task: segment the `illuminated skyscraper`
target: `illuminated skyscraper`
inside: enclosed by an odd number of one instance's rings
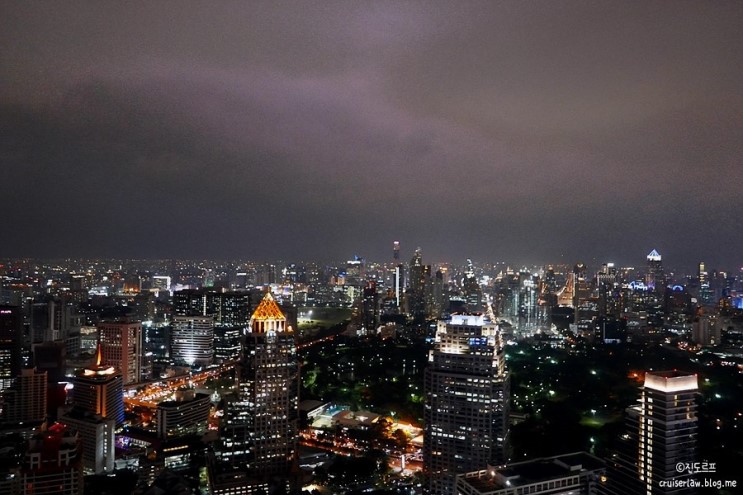
[[[0,392],[11,385],[14,377],[20,374],[22,361],[21,350],[22,352],[23,322],[23,314],[20,307],[12,306],[0,306]]]
[[[219,453],[222,460],[247,475],[249,481],[241,482],[246,488],[245,494],[266,486],[271,482],[287,484],[296,454],[299,380],[299,368],[296,353],[295,336],[284,315],[270,293],[266,294],[251,318],[249,331],[245,337],[241,362],[239,366],[239,387],[237,396],[227,400],[222,426],[222,445]]]
[[[410,262],[409,269],[409,287],[408,310],[413,317],[426,317],[430,308],[430,301],[432,293],[431,280],[431,265],[423,265],[422,258],[421,249],[417,248]]]
[[[691,470],[678,469],[679,465],[693,464],[700,461],[697,457],[697,407],[698,381],[696,375],[673,371],[663,372],[647,372],[637,405],[627,409],[627,433],[622,436],[622,444],[618,452],[609,459],[607,493],[621,495],[639,494],[650,495],[695,493],[695,489],[681,487],[670,482],[678,479],[681,485],[692,476]]]
[[[698,266],[699,294],[699,298],[703,304],[710,304],[714,303],[714,293],[711,289],[710,278],[705,266],[705,262],[700,262]]]
[[[171,358],[177,363],[184,363],[190,366],[207,366],[212,363],[214,350],[214,319],[209,316],[173,316],[173,328],[171,334]]]
[[[74,408],[107,418],[112,419],[118,424],[122,424],[124,419],[123,390],[123,382],[122,375],[110,364],[102,365],[102,353],[99,347],[96,365],[87,367],[72,380],[73,387],[72,392],[72,403]]]
[[[654,248],[647,256],[646,284],[649,289],[656,291],[664,291],[665,280],[662,263],[662,257]]]
[[[395,264],[399,264],[400,256],[400,242],[398,241],[394,241],[393,244],[393,263]]]
[[[124,385],[141,381],[142,365],[142,327],[140,322],[132,322],[127,319],[119,321],[107,321],[101,322],[97,325],[100,348],[102,359],[102,364],[110,365],[118,369],[122,376]]]
[[[454,494],[455,475],[507,462],[509,453],[509,374],[506,370],[502,336],[496,324],[481,315],[452,315],[451,319],[439,321],[434,349],[430,353],[424,384],[426,400],[424,414],[425,423],[423,456],[425,473],[428,479],[424,489],[427,494]]]

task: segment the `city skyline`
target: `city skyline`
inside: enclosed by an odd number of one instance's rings
[[[0,20],[0,129],[0,155],[5,177],[1,205],[6,235],[1,256],[165,258],[343,258],[354,252],[379,261],[391,258],[391,240],[400,240],[405,262],[418,245],[428,260],[455,259],[463,252],[474,259],[505,259],[520,263],[614,259],[658,249],[670,266],[692,267],[701,260],[727,270],[743,264],[737,249],[743,235],[730,199],[737,197],[742,172],[743,70],[738,63],[743,7],[739,3],[553,4],[327,3],[188,4],[178,9],[167,3],[132,6],[75,3],[57,6],[21,3],[3,4]],[[266,233],[274,240],[267,246],[254,232]]]

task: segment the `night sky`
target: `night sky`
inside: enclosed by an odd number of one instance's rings
[[[392,240],[400,240],[406,261],[420,245],[426,262],[507,261],[521,263],[614,261],[642,266],[646,254],[655,247],[671,266],[688,267],[703,259],[711,269],[743,267],[743,2],[628,2],[224,2],[5,2],[0,3],[0,208],[3,223],[0,256],[174,257],[309,260],[346,259],[356,254],[380,261],[391,260]]]

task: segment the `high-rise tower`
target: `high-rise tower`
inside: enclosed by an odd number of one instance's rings
[[[423,265],[422,258],[421,249],[417,248],[409,265],[409,290],[408,311],[414,317],[425,317],[428,313],[428,300],[427,295],[431,294],[431,269],[430,265]]]
[[[664,291],[665,280],[662,263],[662,256],[654,249],[647,255],[646,286],[650,289],[656,291]]]
[[[107,418],[112,419],[118,424],[122,424],[124,419],[123,388],[122,376],[112,365],[103,365],[101,348],[99,345],[96,364],[86,368],[73,379],[72,402],[74,408]]]
[[[454,494],[455,475],[507,462],[509,453],[509,374],[506,370],[502,336],[496,324],[481,315],[452,315],[451,319],[439,321],[434,349],[430,352],[429,363],[425,373],[425,393],[424,470],[427,476],[426,494]]]
[[[693,493],[695,489],[682,487],[685,480],[693,474],[677,467],[697,463],[697,407],[698,381],[696,375],[674,371],[646,373],[638,404],[627,409],[627,433],[622,436],[622,443],[619,450],[609,461],[607,493],[620,495],[641,494],[649,495],[674,494],[679,495]],[[680,480],[680,484],[670,482]]]
[[[22,362],[23,320],[23,314],[20,307],[2,305],[0,308],[0,394],[4,388],[10,387],[14,378],[20,374]]]
[[[249,330],[245,337],[241,362],[239,366],[239,388],[237,396],[227,401],[222,427],[222,438],[221,459],[247,475],[251,486],[267,486],[271,482],[288,483],[296,454],[299,380],[299,368],[296,353],[295,336],[284,315],[270,293],[266,294],[251,318]]]
[[[173,328],[170,336],[171,340],[170,346],[171,352],[170,356],[178,363],[200,366],[207,366],[212,363],[214,351],[214,319],[210,316],[181,316],[175,315],[173,319]]]
[[[99,342],[102,358],[102,364],[111,365],[118,369],[122,375],[124,386],[141,381],[142,365],[142,325],[138,322],[132,322],[125,319],[121,321],[106,321],[98,323]]]

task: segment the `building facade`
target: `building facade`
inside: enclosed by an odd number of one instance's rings
[[[98,339],[102,356],[102,364],[114,366],[121,373],[124,385],[138,383],[142,378],[142,364],[143,350],[142,327],[141,322],[133,322],[125,319],[121,321],[107,321],[101,322],[97,325],[98,333]]]
[[[2,305],[0,308],[0,393],[4,389],[10,387],[14,378],[20,374],[22,363],[23,323],[23,313],[20,307]]]
[[[453,494],[456,475],[507,462],[509,455],[509,397],[510,377],[506,369],[502,335],[497,325],[480,314],[465,315],[454,315],[448,320],[439,321],[434,349],[430,353],[424,384],[426,400],[424,414],[425,421],[423,459],[426,478],[425,492],[431,494]]]
[[[84,369],[81,373],[72,380],[73,387],[72,392],[72,408],[105,418],[114,420],[117,425],[123,423],[124,417],[123,390],[123,377],[113,366],[101,364],[102,356],[99,348],[97,364]]]
[[[214,319],[209,316],[174,316],[172,324],[170,357],[177,363],[181,363],[193,366],[207,366],[213,362],[214,354]]]
[[[74,409],[59,417],[59,422],[78,432],[82,443],[82,462],[85,471],[93,474],[110,473],[114,471],[115,451],[115,435],[116,421],[111,418],[104,418],[99,415],[76,409]]]
[[[698,394],[698,380],[696,375],[675,371],[646,373],[638,404],[627,409],[627,432],[621,437],[622,443],[618,450],[609,460],[608,480],[606,493],[619,495],[630,494],[658,495],[671,493],[680,495],[694,493],[694,488],[675,486],[668,481],[675,480],[682,484],[693,476],[691,472],[677,470],[677,466],[698,462],[697,453],[698,420],[696,399]]]
[[[271,295],[267,293],[252,316],[249,329],[245,337],[241,362],[238,367],[239,379],[237,395],[227,399],[221,429],[222,444],[219,452],[222,463],[231,465],[233,474],[223,477],[226,481],[236,475],[242,479],[245,472],[248,481],[241,482],[245,487],[244,493],[252,493],[252,487],[264,486],[269,480],[287,485],[296,458],[299,378],[299,367],[296,351],[295,336],[284,315]]]
[[[12,387],[4,391],[3,421],[13,423],[38,423],[44,421],[47,416],[47,372],[29,368],[21,370],[21,374],[16,378]]]
[[[180,390],[175,393],[174,400],[159,402],[156,411],[156,417],[158,437],[162,439],[175,438],[190,435],[203,435],[207,430],[209,415],[211,408],[210,395],[201,393],[196,394],[194,390]]]

